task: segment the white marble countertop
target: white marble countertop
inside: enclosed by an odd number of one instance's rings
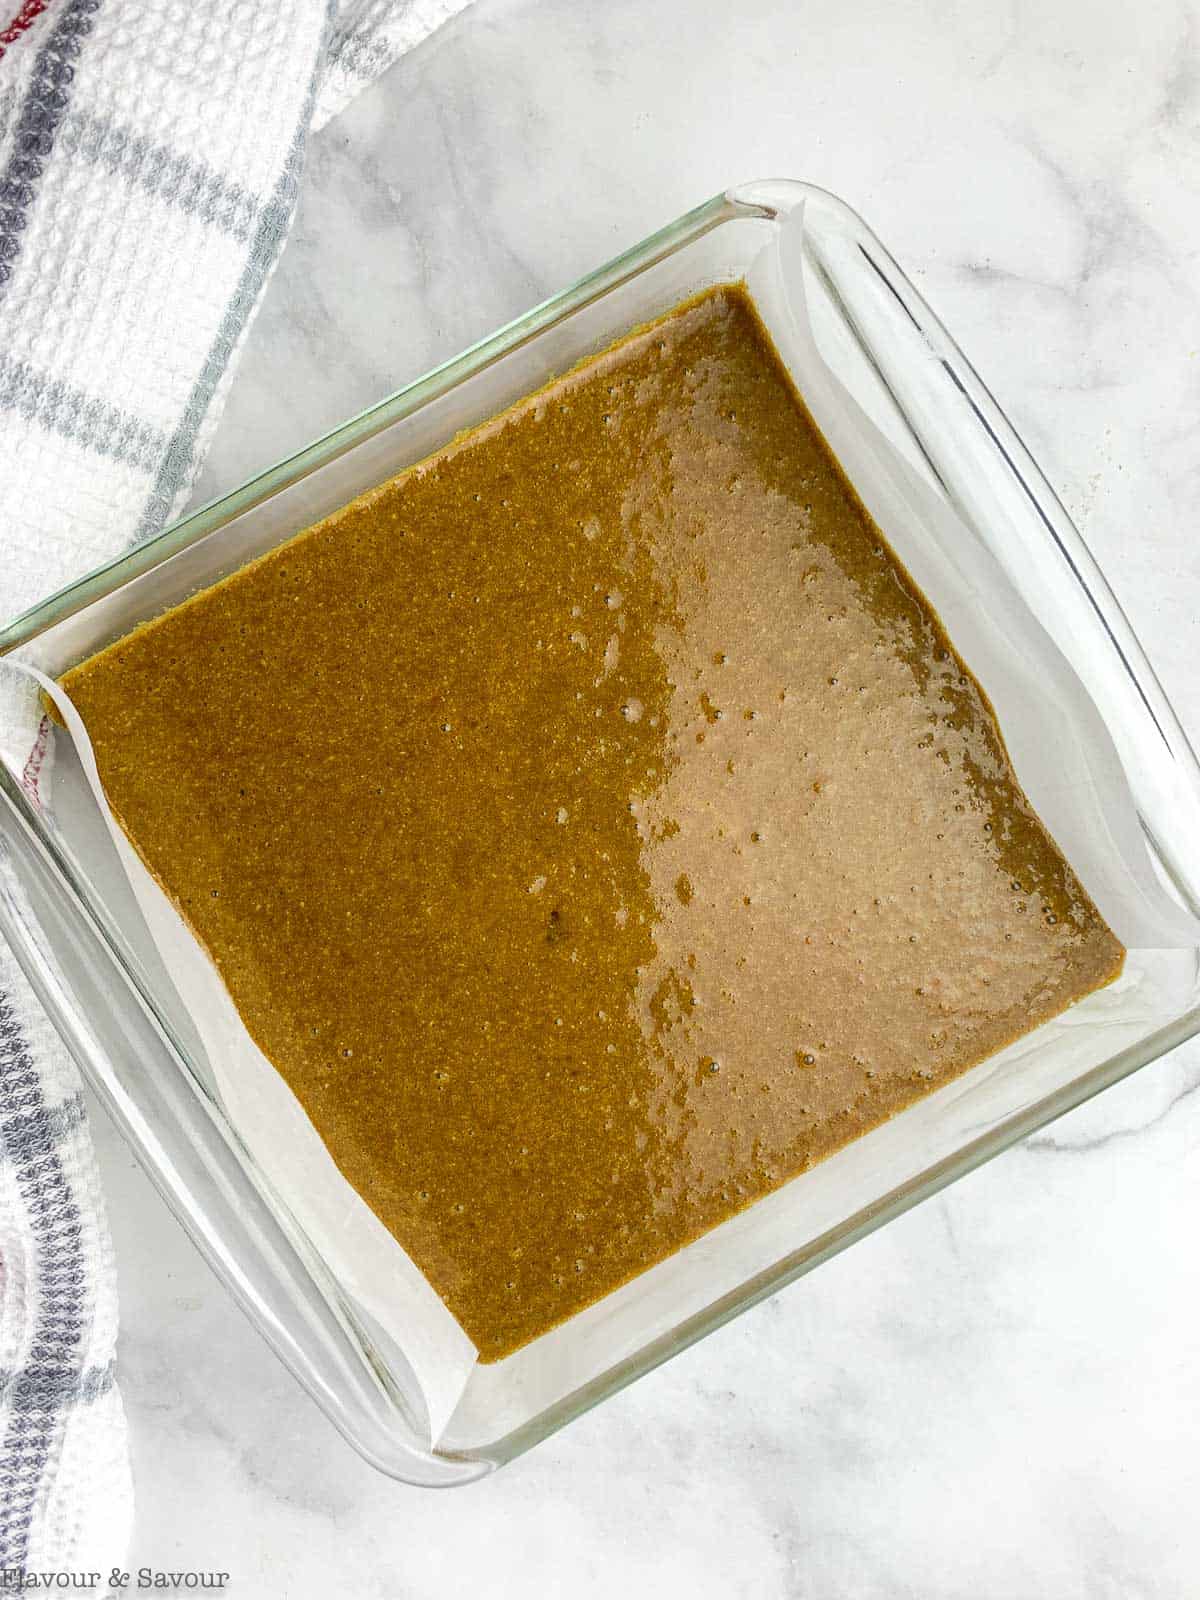
[[[397,1486],[363,1465],[296,1386],[218,1286],[109,1127],[95,1119],[121,1271],[123,1389],[132,1427],[138,1505],[133,1564],[230,1570],[232,1595],[398,1597],[815,1597],[819,1600],[1177,1600],[1200,1582],[1200,1267],[1192,1227],[1200,1201],[1200,1050],[1193,1045],[1150,1067],[717,1334],[479,1486],[440,1495]],[[658,1],[485,0],[403,63],[315,140],[293,237],[252,332],[200,489],[213,494],[382,395],[732,180],[797,175],[835,190],[864,212],[963,342],[1079,520],[1194,738],[1200,738],[1200,282],[1200,7],[1181,0],[1008,0],[984,8],[950,0]]]

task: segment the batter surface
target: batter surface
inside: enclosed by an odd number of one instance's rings
[[[1116,975],[1124,953],[1018,788],[986,699],[833,462],[740,289],[727,286],[686,304],[450,447],[77,667],[62,680],[88,726],[113,811],[216,963],[252,1036],[297,1094],[341,1170],[427,1275],[487,1361],[503,1356]]]

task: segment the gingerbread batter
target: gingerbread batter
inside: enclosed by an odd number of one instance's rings
[[[112,810],[217,964],[250,1033],[298,1096],[344,1174],[435,1285],[487,1361],[502,1357],[1118,974],[1124,953],[1018,788],[987,700],[831,458],[740,287],[705,293],[231,577],[79,665],[62,679],[88,726]]]

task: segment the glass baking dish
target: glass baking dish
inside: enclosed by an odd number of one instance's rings
[[[801,309],[830,380],[796,381],[851,477],[947,623],[952,639],[995,702],[1019,778],[1131,953],[1123,979],[972,1070],[689,1247],[684,1285],[648,1273],[592,1308],[584,1345],[547,1337],[473,1378],[436,1445],[403,1349],[364,1312],[229,1125],[200,1039],[161,965],[110,847],[85,816],[83,783],[69,748],[56,752],[53,781],[38,785],[20,735],[7,730],[0,782],[0,921],[26,974],[90,1083],[191,1236],[273,1347],[352,1444],[381,1470],[416,1485],[455,1485],[484,1475],[678,1351],[974,1167],[1200,1030],[1200,768],[1134,636],[1069,518],[979,378],[877,238],[840,200],[802,183],[771,180],[725,192],[357,418],[32,609],[0,633],[0,653],[51,676],[374,486],[625,332],[709,284],[762,275],[768,256],[777,305]],[[910,527],[882,515],[851,466],[876,454],[916,508]],[[37,738],[56,739],[43,718]]]

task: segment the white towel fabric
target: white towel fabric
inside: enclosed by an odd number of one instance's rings
[[[0,0],[0,612],[7,618],[162,527],[187,494],[215,421],[236,354],[289,228],[307,137],[364,84],[467,3],[463,0],[38,0]],[[117,1305],[112,1253],[77,1076],[6,947],[0,945],[0,1590],[21,1587],[22,1574],[111,1570],[125,1559],[133,1507],[124,1419],[114,1376]]]

